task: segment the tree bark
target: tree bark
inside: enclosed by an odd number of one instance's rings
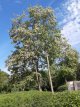
[[[65,77],[65,82],[67,85],[67,79]]]
[[[38,85],[39,91],[42,91],[41,86],[40,82],[41,83],[40,79],[41,77],[39,79],[38,70],[38,61],[36,61],[36,77]]]
[[[50,68],[48,55],[47,56],[47,60],[48,68],[49,80],[51,88],[52,94],[54,92],[53,87],[51,75]]]

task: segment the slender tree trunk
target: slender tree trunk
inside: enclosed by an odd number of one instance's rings
[[[54,92],[53,87],[51,75],[49,63],[49,59],[47,54],[47,60],[48,68],[49,80],[51,88],[52,94]]]
[[[73,80],[73,90],[75,90],[75,84]]]
[[[67,85],[67,79],[65,77],[65,82]]]
[[[41,83],[40,79],[41,77],[39,79],[38,70],[38,62],[36,62],[36,77],[38,85],[39,91],[42,91],[41,86],[40,82]]]

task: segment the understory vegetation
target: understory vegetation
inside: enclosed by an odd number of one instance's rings
[[[75,91],[71,92],[61,92],[53,94],[50,92],[45,92],[33,91],[30,91],[26,92],[19,92],[8,94],[1,94],[0,97],[0,107],[80,107],[80,91],[74,92]]]

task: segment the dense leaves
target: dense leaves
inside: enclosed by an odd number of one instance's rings
[[[0,92],[8,91],[7,90],[8,83],[9,75],[8,74],[1,70],[0,71]]]
[[[52,93],[48,92],[43,92],[31,91],[29,92],[21,92],[8,94],[0,95],[0,107],[80,107],[80,94],[79,90],[78,92],[70,92],[56,93],[52,95]]]

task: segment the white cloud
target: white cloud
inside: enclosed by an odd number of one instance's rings
[[[75,45],[80,43],[80,32],[79,27],[80,27],[77,23],[73,23],[73,21],[71,21],[69,22],[63,26],[62,33],[68,40],[71,45]]]
[[[62,23],[61,21],[60,24],[63,24],[63,28],[61,32],[62,32],[62,33],[68,40],[71,45],[76,45],[80,43],[80,1],[78,0],[68,0],[63,6],[64,9],[66,13],[66,15],[64,15]]]
[[[6,67],[2,68],[1,69],[1,70],[9,74],[10,74],[10,73]]]

